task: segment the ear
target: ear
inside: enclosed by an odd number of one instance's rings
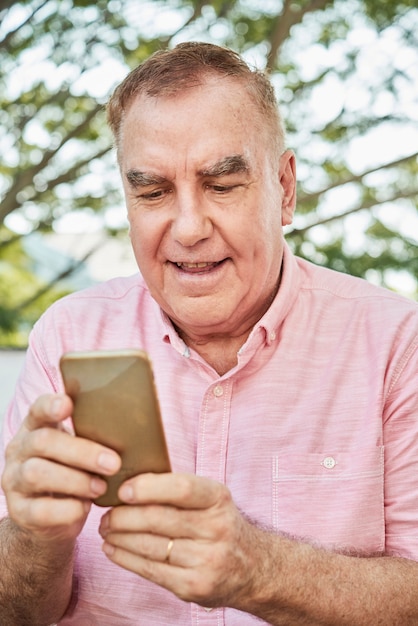
[[[287,149],[281,156],[279,162],[279,178],[283,193],[282,200],[282,226],[290,225],[292,222],[296,204],[296,162],[294,153]]]

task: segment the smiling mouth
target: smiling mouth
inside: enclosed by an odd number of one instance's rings
[[[226,260],[227,259],[217,262],[200,262],[194,263],[180,262],[176,262],[175,265],[179,268],[187,272],[195,273],[209,271],[214,268],[218,266]]]

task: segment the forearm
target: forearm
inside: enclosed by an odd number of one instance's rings
[[[46,626],[58,620],[63,615],[71,597],[73,564],[74,541],[51,545],[35,542],[27,532],[20,529],[8,517],[0,521],[0,623],[5,626]]]
[[[409,560],[391,557],[356,557],[333,553],[282,537],[276,537],[264,532],[261,542],[265,558],[262,568],[256,567],[253,586],[238,608],[258,616],[273,626],[307,625],[312,626],[377,626],[416,625],[418,621],[418,564]]]

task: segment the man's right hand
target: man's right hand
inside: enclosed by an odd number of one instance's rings
[[[7,447],[5,468],[2,477],[2,487],[6,496],[10,517],[17,526],[26,531],[37,541],[73,541],[81,531],[91,506],[91,500],[106,491],[106,482],[97,475],[112,475],[120,468],[121,460],[117,453],[97,443],[73,435],[63,428],[63,421],[71,415],[73,406],[70,398],[63,394],[41,396],[32,406],[19,431]]]

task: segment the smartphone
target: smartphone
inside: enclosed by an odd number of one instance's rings
[[[60,367],[66,393],[70,396],[74,404],[72,419],[76,435],[93,440],[115,450],[121,456],[122,464],[120,471],[114,476],[102,476],[107,483],[107,492],[93,501],[100,506],[115,506],[121,504],[117,494],[120,485],[130,477],[146,472],[162,473],[171,471],[170,463],[150,360],[145,352],[140,350],[69,352],[60,358]]]

